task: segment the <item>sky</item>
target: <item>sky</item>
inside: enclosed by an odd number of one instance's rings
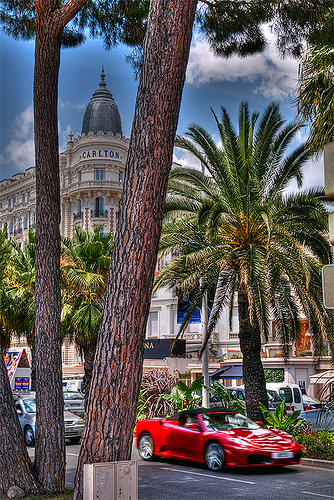
[[[296,109],[293,105],[298,72],[298,61],[289,58],[283,59],[278,56],[273,39],[265,53],[243,59],[236,57],[230,59],[218,58],[213,55],[203,37],[197,34],[193,37],[178,125],[177,133],[183,135],[192,122],[201,125],[218,141],[217,129],[210,107],[219,115],[221,106],[226,108],[232,119],[236,123],[240,102],[247,100],[251,112],[258,110],[261,114],[270,102],[278,100],[283,117],[290,122],[296,117]],[[62,49],[59,79],[59,101],[58,111],[60,151],[65,151],[70,130],[76,138],[80,134],[84,112],[93,92],[99,87],[102,64],[105,72],[107,87],[113,94],[121,116],[123,135],[130,136],[138,82],[134,80],[133,68],[124,60],[130,49],[121,46],[106,52],[101,40],[90,40],[76,49]],[[20,42],[0,34],[0,63],[1,93],[0,97],[1,125],[0,152],[0,180],[9,177],[34,165],[32,90],[33,86],[34,42]],[[323,185],[323,159],[309,161],[304,170],[304,188]],[[175,161],[189,165],[193,163],[186,152],[179,149],[175,151]],[[293,146],[306,139],[304,133],[300,133]],[[292,185],[290,189],[295,190],[296,186]]]

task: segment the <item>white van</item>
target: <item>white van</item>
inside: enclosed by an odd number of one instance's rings
[[[283,383],[267,383],[266,386],[267,390],[275,390],[285,403],[287,412],[289,414],[296,410],[300,410],[303,411],[303,403],[302,394],[300,388],[297,384],[293,384],[287,383],[281,382]]]

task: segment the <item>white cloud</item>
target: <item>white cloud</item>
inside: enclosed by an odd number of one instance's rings
[[[306,190],[311,188],[315,188],[324,186],[324,167],[323,154],[318,157],[314,157],[306,162],[303,168],[303,181],[302,190]],[[298,189],[297,184],[294,180],[289,186],[288,191],[297,191]]]
[[[12,138],[6,147],[4,152],[3,161],[21,170],[34,165],[34,156],[33,125],[33,110],[32,105],[30,105],[18,115],[16,116],[11,125],[11,130]]]
[[[281,59],[277,54],[272,37],[269,45],[265,52],[248,58],[233,57],[229,59],[215,56],[206,41],[198,35],[195,36],[192,44],[187,72],[187,83],[198,86],[204,85],[211,82],[229,81],[234,83],[237,79],[254,85],[253,93],[260,94],[269,99],[282,99],[293,94],[297,78],[298,62],[290,58]]]

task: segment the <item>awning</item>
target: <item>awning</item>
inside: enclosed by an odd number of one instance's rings
[[[223,379],[242,379],[243,377],[243,371],[242,366],[234,366],[226,367],[226,366],[220,368],[211,374],[209,374],[209,378],[214,379],[212,380]]]
[[[330,380],[332,380],[334,384],[334,370],[330,370],[310,376],[309,381],[310,379],[310,383],[315,384],[322,384],[327,382]]]

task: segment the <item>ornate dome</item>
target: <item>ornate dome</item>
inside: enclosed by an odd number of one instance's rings
[[[116,104],[112,94],[106,87],[104,69],[102,66],[101,80],[98,89],[93,93],[89,103],[88,104],[84,115],[82,129],[81,133],[87,134],[91,131],[97,133],[100,129],[105,133],[111,131],[115,134],[120,133],[122,136],[122,131],[121,120],[117,105]]]

